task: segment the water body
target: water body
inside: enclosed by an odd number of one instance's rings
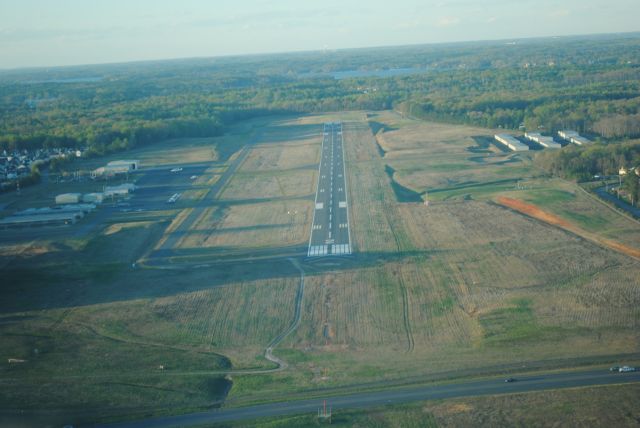
[[[104,77],[98,76],[94,76],[92,77],[83,77],[69,78],[57,79],[39,80],[25,81],[24,84],[41,84],[54,83],[58,84],[71,83],[94,83],[102,81]]]

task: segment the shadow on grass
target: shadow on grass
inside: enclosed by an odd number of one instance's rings
[[[419,193],[400,184],[394,179],[395,170],[389,165],[385,165],[385,171],[390,181],[391,188],[392,188],[397,201],[403,203],[420,203],[424,201]]]
[[[157,258],[149,268],[132,267],[129,263],[102,263],[98,260],[89,260],[76,252],[61,252],[59,263],[53,263],[50,257],[46,263],[41,263],[41,256],[32,257],[27,260],[14,262],[3,270],[3,285],[0,292],[0,314],[82,306],[163,297],[241,283],[277,278],[298,278],[300,273],[289,259],[296,258],[309,275],[377,266],[382,263],[416,258],[427,259],[435,252],[419,251],[389,253],[381,252],[361,253],[348,257],[327,257],[312,259],[306,258],[306,246],[260,249],[245,249],[239,253],[237,248],[220,248],[213,252],[195,249],[186,252],[185,256],[194,257],[192,261],[182,264],[178,261],[164,258]]]

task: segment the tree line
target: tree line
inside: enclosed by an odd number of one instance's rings
[[[597,144],[590,146],[568,146],[561,150],[549,151],[544,151],[538,154],[535,159],[535,164],[540,168],[551,174],[565,178],[581,181],[590,181],[599,176],[604,177],[619,174],[621,167],[627,171],[621,180],[622,188],[629,197],[631,203],[637,205],[640,198],[640,177],[635,172],[640,170],[640,141],[630,141],[617,144]]]

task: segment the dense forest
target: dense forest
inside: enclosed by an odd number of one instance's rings
[[[562,128],[572,128],[598,139],[623,139],[640,136],[640,34],[592,36],[452,44],[202,59],[11,71],[0,72],[0,148],[78,147],[87,149],[89,155],[99,155],[174,137],[218,136],[233,121],[266,114],[294,112],[301,113],[349,109],[397,109],[417,117],[494,127],[538,129],[550,132]],[[341,71],[349,71],[348,78],[336,78]],[[403,73],[390,73],[401,68]]]
[[[585,147],[569,146],[561,150],[551,151],[545,151],[537,155],[535,159],[537,166],[551,174],[568,179],[573,179],[581,181],[591,181],[596,177],[604,177],[618,175],[621,167],[625,167],[627,170],[621,183],[632,204],[637,204],[640,199],[640,154],[640,141],[630,141],[616,144],[597,144]]]
[[[631,141],[617,144],[597,144],[585,147],[569,146],[557,151],[545,151],[536,156],[536,164],[548,172],[565,178],[583,180],[591,179],[597,175],[604,176],[617,175],[621,167],[630,166],[640,166],[640,142]]]

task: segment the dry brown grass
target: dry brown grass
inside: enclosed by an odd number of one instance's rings
[[[388,112],[372,118],[390,127],[387,131],[381,130],[376,137],[381,147],[385,152],[384,161],[396,170],[394,179],[404,186],[419,192],[450,188],[460,185],[503,180],[510,177],[519,178],[533,174],[529,170],[531,154],[504,153],[491,144],[478,153],[479,147],[473,137],[483,137],[490,141],[497,131],[491,129],[409,120],[402,118],[396,114]]]
[[[317,176],[317,172],[313,170],[294,170],[278,173],[236,174],[227,186],[221,196],[221,199],[229,200],[252,199],[264,199],[286,197],[306,196],[314,193]]]
[[[93,326],[97,334],[127,342],[151,344],[160,348],[167,347],[192,352],[216,351],[232,354],[236,369],[261,363],[259,355],[266,344],[290,323],[297,286],[297,278],[293,277],[289,279],[276,278],[272,279],[238,281],[222,286],[207,286],[203,284],[201,290],[178,293],[171,296],[103,304],[80,308],[66,315],[63,322],[55,327],[60,331],[86,325]]]
[[[318,173],[313,164],[317,162],[322,139],[319,124],[311,134],[306,128],[301,129],[298,120],[276,121],[265,128],[238,171],[223,190],[221,197],[225,202],[224,207],[205,209],[179,244],[181,248],[217,248],[277,247],[303,243],[307,240],[312,214],[312,202],[296,198],[313,195]]]
[[[139,227],[144,227],[148,226],[152,224],[152,222],[129,222],[127,223],[119,223],[113,224],[107,227],[102,233],[107,236]]]
[[[308,277],[303,319],[296,336],[286,344],[302,353],[331,374],[321,383],[332,384],[365,378],[376,379],[391,373],[428,373],[446,370],[453,365],[468,368],[554,358],[574,358],[636,351],[638,318],[636,308],[640,300],[639,267],[634,261],[564,232],[486,202],[468,201],[433,203],[429,206],[395,202],[370,130],[359,124],[345,124],[345,144],[351,200],[352,229],[356,247],[363,253],[410,251],[418,255],[391,262],[381,257],[375,265]],[[306,372],[307,367],[301,364],[297,368]],[[409,320],[409,333],[404,318]]]
[[[374,140],[369,127],[362,123],[346,123],[343,128],[344,132],[346,161],[346,170],[348,181],[349,191],[352,238],[354,247],[360,252],[393,252],[404,249],[406,241],[402,227],[395,227],[400,218],[395,215],[396,207],[395,198],[390,187],[383,165],[376,150]]]
[[[424,405],[424,411],[434,414],[437,425],[441,427],[482,426],[502,427],[523,426],[557,427],[566,426],[614,427],[628,427],[637,426],[640,413],[637,408],[637,397],[640,392],[640,386],[636,385],[597,387],[538,392],[500,396],[459,399]]]
[[[320,145],[321,141],[317,135],[311,138],[307,137],[300,142],[292,143],[285,142],[264,144],[254,148],[242,166],[242,171],[280,171],[302,167],[318,163],[319,158]]]
[[[174,217],[169,225],[166,229],[163,235],[155,245],[154,249],[160,249],[164,244],[168,238],[170,234],[176,231],[180,226],[189,216],[193,212],[193,208],[188,208],[178,212],[178,214]]]
[[[399,156],[417,153],[424,156],[426,150],[434,152],[460,153],[465,154],[465,148],[470,145],[476,145],[470,137],[481,135],[491,135],[496,131],[491,129],[438,123],[432,122],[412,121],[405,124],[401,129],[389,131],[382,133],[383,149],[388,152],[392,152],[393,156]]]
[[[345,122],[344,129],[353,244],[362,257],[331,268],[305,263],[306,285],[300,327],[275,350],[290,364],[290,370],[275,377],[242,378],[234,395],[240,401],[258,396],[264,399],[265,390],[284,393],[309,387],[341,385],[434,374],[460,367],[477,371],[539,360],[556,367],[567,363],[560,360],[637,352],[640,296],[640,265],[634,260],[546,224],[493,204],[476,200],[435,202],[428,206],[397,202],[383,167],[390,160],[381,158],[366,122]],[[91,283],[74,279],[73,287],[85,287],[73,295],[83,303],[69,311],[66,298],[60,298],[59,309],[31,311],[59,334],[78,329],[129,343],[152,343],[157,350],[177,349],[186,355],[218,351],[230,357],[236,368],[266,366],[262,354],[266,345],[291,322],[298,277],[266,266],[213,265],[181,271],[118,270]],[[319,145],[304,135],[313,128],[300,127],[301,133],[286,130],[287,125],[322,124],[328,117],[315,116],[271,125],[262,144],[258,144],[243,168],[232,180],[219,204],[204,210],[179,245],[182,250],[206,247],[229,250],[261,246],[279,247],[307,242],[312,213],[312,201],[301,197],[315,193],[316,168],[296,169],[316,155]],[[448,131],[441,134],[453,140],[450,158],[424,162],[432,153],[417,138],[404,147],[398,130],[392,143],[409,154],[401,162],[407,162],[423,147],[424,157],[415,162],[437,181],[457,181],[462,173],[447,168],[429,172],[430,166],[445,160],[451,164],[469,155]],[[89,248],[120,251],[156,232],[115,224]],[[20,320],[15,329],[27,334],[18,339],[28,351],[32,335],[43,327]],[[473,412],[463,403],[441,410],[446,417]],[[172,231],[190,212],[184,209],[167,230]],[[73,352],[62,348],[57,354],[62,359]],[[58,284],[48,280],[47,291]],[[68,289],[66,282],[55,290]]]
[[[269,202],[252,204],[232,205],[227,209],[223,210],[209,209],[198,219],[188,234],[180,243],[180,248],[237,247],[241,248],[254,247],[276,247],[305,243],[308,239],[309,226],[313,214],[312,210],[313,206],[312,202],[305,200],[289,200],[281,202]]]

